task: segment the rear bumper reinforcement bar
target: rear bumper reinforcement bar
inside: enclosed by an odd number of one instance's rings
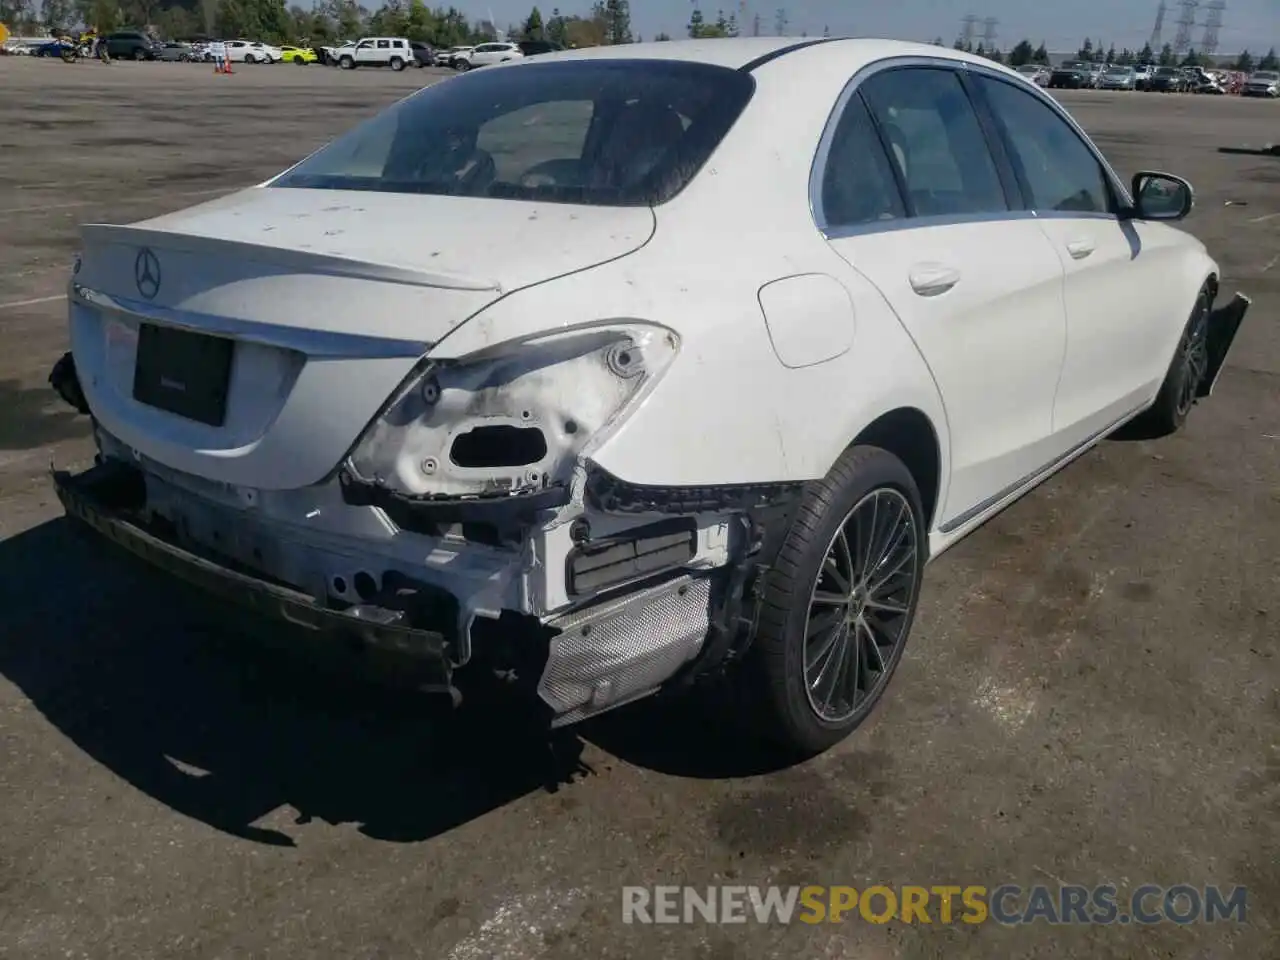
[[[210,558],[195,554],[143,528],[134,515],[145,495],[140,474],[128,465],[108,461],[76,475],[61,471],[53,472],[54,487],[66,513],[147,562],[218,597],[225,598],[262,615],[317,632],[357,639],[374,648],[410,655],[422,664],[432,681],[423,686],[450,689],[449,643],[442,633],[410,626],[404,611],[366,604],[341,610],[330,609],[303,592],[230,568]]]

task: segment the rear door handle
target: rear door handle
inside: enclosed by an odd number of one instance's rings
[[[1066,245],[1068,252],[1072,258],[1077,260],[1085,258],[1092,254],[1095,249],[1094,243],[1088,239],[1078,239],[1069,241]]]
[[[957,269],[939,263],[921,263],[912,268],[909,275],[909,281],[912,288],[919,295],[929,297],[947,292],[959,282],[961,275]]]

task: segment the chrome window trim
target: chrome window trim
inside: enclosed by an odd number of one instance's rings
[[[419,358],[429,351],[432,343],[300,328],[268,323],[263,323],[157,306],[146,302],[107,294],[74,282],[69,289],[70,301],[84,306],[121,315],[133,320],[292,351],[305,355],[308,359],[386,359]]]
[[[1116,200],[1122,207],[1131,207],[1133,202],[1127,189],[1083,129],[1057,101],[1024,77],[980,64],[944,57],[910,55],[882,59],[863,66],[847,81],[828,116],[810,169],[809,182],[809,207],[814,224],[827,240],[886,231],[968,223],[1000,222],[1027,219],[1097,219],[1116,221],[1120,219],[1117,213],[1060,212],[1029,209],[985,213],[920,217],[907,216],[895,219],[855,225],[832,225],[827,221],[822,200],[822,182],[837,127],[849,102],[868,78],[889,71],[910,68],[944,69],[956,73],[963,80],[965,75],[978,75],[1004,82],[1031,94],[1050,107],[1077,135],[1100,166],[1116,194]],[[983,108],[974,104],[975,114]]]

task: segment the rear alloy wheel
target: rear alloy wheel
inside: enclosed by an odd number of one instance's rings
[[[293,59],[293,63],[297,65],[306,65],[307,61],[300,55],[295,55]]]
[[[147,60],[147,55],[145,51],[141,49],[136,49],[134,52],[133,59],[137,62],[142,62]]]
[[[1139,419],[1142,425],[1161,436],[1172,434],[1183,426],[1197,398],[1197,392],[1208,368],[1208,329],[1212,303],[1210,289],[1202,287],[1154,404]]]
[[[858,446],[846,451],[824,479],[809,485],[774,565],[765,577],[757,636],[748,656],[746,681],[757,684],[760,696],[749,701],[763,708],[764,734],[799,756],[814,756],[842,740],[864,721],[884,692],[902,656],[916,610],[927,551],[927,535],[919,492],[912,474],[896,456],[878,447]]]
[[[403,70],[405,65],[404,60],[398,57],[393,57],[390,62],[391,68],[395,71],[399,71]]]

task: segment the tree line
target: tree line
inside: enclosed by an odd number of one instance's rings
[[[57,33],[79,26],[105,32],[125,28],[148,29],[168,39],[249,38],[275,43],[325,44],[369,34],[402,36],[443,48],[497,39],[499,27],[489,21],[472,19],[456,7],[431,7],[423,0],[386,0],[382,6],[371,10],[356,0],[323,0],[311,9],[282,0],[42,0],[0,0],[0,20],[18,34],[45,29]],[[632,31],[629,0],[596,0],[584,14],[565,14],[556,6],[547,16],[535,5],[522,23],[509,25],[504,32],[509,39],[546,40],[569,48],[637,42],[644,39]],[[1157,53],[1148,44],[1139,50],[1120,49],[1086,38],[1074,57],[1080,61],[1116,64],[1203,65],[1210,61],[1192,49],[1179,58],[1168,43]],[[1036,46],[1024,38],[1006,52],[960,38],[953,47],[1013,66],[1051,62],[1044,42]],[[719,10],[711,18],[695,3],[684,31],[689,38],[737,37],[743,31],[734,14]],[[1280,69],[1275,48],[1259,58],[1244,50],[1230,66],[1241,71]],[[752,35],[760,35],[760,17],[749,26]],[[780,14],[774,29],[785,33],[785,21]],[[671,40],[670,34],[658,33],[653,40]]]
[[[147,30],[165,39],[190,40],[212,37],[253,39],[271,43],[324,44],[371,34],[403,36],[442,48],[496,39],[501,28],[489,21],[472,19],[456,7],[432,7],[422,0],[389,0],[373,10],[354,0],[322,0],[311,8],[281,0],[42,0],[0,0],[0,21],[18,35],[43,31],[62,33],[78,28],[107,32],[122,29]],[[545,17],[536,5],[522,24],[510,25],[504,32],[512,39],[544,39],[567,47],[627,43],[641,38],[632,36],[629,0],[596,0],[585,14],[566,14],[556,7]]]
[[[1165,44],[1158,53],[1148,43],[1137,51],[1126,48],[1117,51],[1114,45],[1105,45],[1086,38],[1073,58],[1082,62],[1121,65],[1154,64],[1160,66],[1210,66],[1215,60],[1191,50],[1181,57],[1175,54],[1171,44]],[[1031,64],[1050,64],[1050,56],[1043,41],[1034,48],[1029,40],[1023,39],[1006,53],[996,49],[986,49],[981,42],[975,44],[962,38],[953,43],[955,48],[1015,67]],[[1280,69],[1280,59],[1275,48],[1271,48],[1266,55],[1256,58],[1246,49],[1229,64],[1229,68],[1245,72]],[[940,37],[933,42],[941,47],[945,44]]]

